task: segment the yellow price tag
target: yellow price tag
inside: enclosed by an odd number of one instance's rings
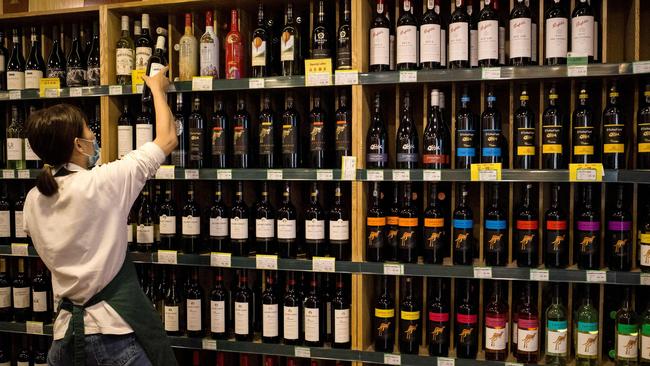
[[[146,70],[132,70],[132,93],[142,92],[141,91],[142,86],[144,83],[143,77],[146,73]]]
[[[601,182],[604,175],[604,169],[602,163],[593,163],[581,164],[573,163],[569,165],[570,182],[598,181],[596,182]]]
[[[481,164],[471,164],[471,181],[500,181],[501,179],[502,163],[483,163]]]
[[[60,79],[58,78],[41,78],[40,80],[39,87],[40,95],[41,97],[45,97],[46,93],[46,89],[55,89],[57,95],[59,94],[60,84]]]
[[[332,84],[332,63],[331,59],[305,59],[305,82],[306,86],[324,86]]]

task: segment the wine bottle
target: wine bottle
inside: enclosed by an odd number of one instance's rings
[[[123,156],[127,154],[134,149],[134,142],[133,121],[132,116],[129,111],[128,100],[124,100],[122,107],[122,112],[118,120],[118,158],[122,158]]]
[[[294,107],[294,100],[292,96],[286,96],[285,110],[282,115],[282,137],[281,141],[282,161],[282,168],[297,168],[299,165],[299,148],[298,143],[299,127],[299,115],[297,111]]]
[[[255,210],[255,227],[256,249],[256,253],[261,254],[277,254],[277,245],[275,241],[275,211],[269,200],[268,183],[263,181],[260,200],[256,203]]]
[[[248,256],[249,252],[249,225],[248,221],[249,215],[248,207],[244,201],[243,182],[238,180],[234,200],[230,212],[230,226],[231,248],[232,254],[238,256]]]
[[[351,254],[350,227],[350,222],[347,210],[344,202],[342,189],[340,182],[335,182],[335,189],[334,202],[328,213],[329,252],[336,260],[345,261],[349,261]]]
[[[281,258],[295,258],[297,255],[297,226],[296,222],[297,218],[297,214],[294,206],[291,201],[290,192],[291,182],[285,182],[284,184],[282,204],[278,209],[276,214],[277,232],[278,251]]]
[[[545,339],[546,348],[545,363],[551,365],[565,365],[568,357],[568,335],[567,310],[562,301],[562,297],[560,293],[560,283],[553,283],[552,288],[551,303],[546,310],[546,328]]]
[[[500,200],[499,183],[493,183],[491,189],[491,203],[486,209],[485,215],[484,232],[483,236],[484,240],[484,245],[485,261],[488,266],[503,266],[507,264],[508,250],[509,246],[507,216],[506,212],[503,209]]]
[[[390,277],[385,275],[381,277],[378,294],[375,300],[374,305],[373,330],[374,346],[375,352],[384,352],[389,353],[393,352],[394,346],[395,324],[395,303],[392,295],[393,291],[392,286],[390,286]]]
[[[552,268],[566,268],[568,260],[568,244],[567,216],[560,204],[560,192],[561,188],[559,184],[554,183],[551,188],[552,196],[551,205],[544,215],[544,221],[545,255],[544,262],[547,267]]]
[[[492,290],[489,301],[485,307],[485,356],[486,360],[497,361],[504,361],[508,354],[508,323],[509,311],[507,302],[504,302],[501,281],[492,281]]]
[[[150,35],[150,31],[149,14],[143,12],[142,16],[141,29],[141,33],[139,37],[135,40],[135,70],[146,70],[149,60],[153,53],[153,47],[154,45]]]
[[[498,14],[494,8],[493,3],[499,2],[497,0],[485,0],[484,5],[478,15],[478,65],[481,67],[492,67],[499,66],[499,18]]]
[[[262,314],[263,318],[262,335],[262,341],[265,343],[278,343],[280,338],[279,333],[279,298],[276,292],[275,277],[276,277],[275,272],[269,270],[266,279],[266,287],[262,293]]]
[[[451,141],[450,132],[443,120],[442,114],[440,110],[440,104],[439,91],[433,88],[430,95],[430,105],[427,123],[423,135],[423,140],[424,150],[422,158],[423,167],[427,169],[445,169],[450,167],[450,159]]]
[[[21,90],[25,89],[25,60],[23,56],[19,33],[18,29],[13,28],[12,44],[13,44],[11,53],[7,63],[7,90]]]
[[[342,274],[336,274],[336,287],[332,302],[331,317],[333,321],[333,327],[332,347],[349,349],[351,346],[351,336],[350,332],[351,328],[351,308],[350,299],[347,291],[345,288],[345,282]]]
[[[222,183],[218,181],[215,184],[215,197],[212,205],[209,211],[209,241],[210,249],[214,252],[223,252],[230,253],[229,228],[229,219],[230,215],[227,207],[223,201],[222,188]]]
[[[487,106],[481,115],[481,163],[499,163],[503,161],[503,154],[502,147],[503,143],[502,134],[502,123],[500,111],[495,107],[496,97],[492,91],[489,91],[487,98]]]
[[[383,117],[383,112],[380,93],[376,92],[374,98],[374,102],[373,106],[374,110],[371,117],[371,121],[366,136],[366,164],[369,169],[376,168],[384,168],[388,167],[388,134],[385,121]]]
[[[419,140],[417,132],[417,128],[412,116],[411,109],[410,95],[406,91],[403,101],[403,106],[400,115],[400,124],[397,132],[396,145],[396,154],[397,168],[402,169],[412,169],[416,168],[419,160]]]
[[[167,182],[165,185],[165,198],[163,203],[159,206],[158,213],[158,217],[160,237],[160,249],[167,250],[172,250],[176,248],[177,234],[176,236],[177,230],[176,205],[173,195],[173,191],[171,182]]]
[[[50,54],[48,58],[46,69],[46,78],[59,78],[61,88],[66,86],[66,61],[60,41],[61,37],[61,34],[57,25],[53,25],[52,42],[52,46]]]
[[[366,216],[366,260],[373,262],[380,262],[384,261],[386,255],[385,252],[387,248],[386,235],[386,213],[380,203],[380,182],[373,182],[371,192],[371,197]]]
[[[388,212],[387,213],[387,226],[386,231],[387,243],[388,245],[385,251],[386,255],[385,260],[390,261],[398,261],[399,237],[398,235],[399,231],[399,218],[402,204],[400,200],[399,184],[393,182],[393,189],[392,202]]]
[[[399,349],[401,354],[418,354],[421,335],[421,313],[420,306],[421,302],[414,293],[413,286],[413,277],[404,277],[404,287],[400,290],[403,294],[400,306],[399,337]]]
[[[271,75],[271,42],[269,42],[269,38],[271,30],[267,28],[264,17],[264,5],[260,2],[258,6],[258,10],[257,25],[253,32],[251,37],[252,41],[251,46],[251,55],[252,77],[263,77]]]
[[[411,183],[409,182],[403,184],[402,199],[402,207],[399,213],[399,229],[397,237],[399,238],[398,255],[398,260],[403,263],[417,263],[418,257],[418,244],[419,240],[418,236],[419,232],[419,215],[416,208],[412,205],[412,194]]]
[[[316,59],[326,59],[331,58],[331,38],[326,26],[325,13],[325,6],[323,0],[319,0],[318,5],[318,11],[313,28],[311,38],[311,58]]]
[[[191,275],[185,285],[185,297],[187,335],[190,337],[203,337],[203,306],[202,302],[203,298],[203,291],[200,285],[198,275],[198,269],[194,267],[191,271]]]
[[[456,306],[456,319],[455,323],[456,329],[456,354],[458,358],[472,359],[476,358],[478,341],[478,311],[473,300],[476,293],[474,286],[470,279],[464,279],[457,294],[458,303]]]
[[[572,13],[571,26],[571,52],[576,56],[583,56],[588,57],[588,62],[593,63],[596,54],[596,50],[594,46],[598,44],[595,40],[595,32],[596,28],[595,23],[595,13],[588,0],[580,0],[575,3],[576,4]]]
[[[275,114],[271,106],[270,95],[265,95],[263,99],[263,105],[258,117],[259,125],[259,155],[258,159],[260,168],[270,169],[276,167],[276,150],[275,139],[276,133],[275,118]]]
[[[225,44],[225,79],[237,79],[245,77],[244,63],[243,44],[239,28],[238,10],[232,8],[231,13],[230,32],[226,35]]]
[[[646,366],[650,364],[650,302],[647,302],[645,311],[640,315],[639,325],[641,335],[640,338],[640,366]]]
[[[0,260],[0,320],[7,322],[13,320],[12,295],[12,284],[13,282],[10,276],[7,266],[7,260],[4,256]]]
[[[17,243],[25,243],[29,244],[31,240],[26,233],[24,229],[24,212],[23,212],[25,201],[26,194],[25,191],[25,186],[21,183],[19,191],[19,195],[14,204],[14,216],[13,214],[14,232],[13,239]]]
[[[535,115],[528,104],[529,98],[528,93],[524,87],[519,98],[520,100],[520,107],[515,111],[514,120],[516,131],[515,143],[516,151],[516,155],[514,161],[514,169],[533,169],[537,167],[537,142],[535,120]]]
[[[307,257],[310,259],[315,256],[324,256],[328,251],[327,245],[325,239],[325,214],[319,202],[319,191],[317,182],[313,182],[312,185],[310,195],[310,202],[304,213],[304,228]]]
[[[523,300],[518,307],[517,348],[515,355],[518,362],[525,363],[536,363],[539,357],[539,322],[537,308],[537,302],[533,293],[531,282],[525,282]]]
[[[437,277],[430,280],[432,287],[431,296],[428,307],[428,317],[427,342],[429,346],[429,354],[432,356],[447,357],[449,350],[450,319],[449,312],[449,282],[445,279]]]
[[[498,20],[498,64],[500,66],[506,65],[506,53],[505,49],[506,45],[506,24],[504,15],[499,9],[499,1],[493,0],[492,3],[494,10],[497,14]]]
[[[396,29],[396,65],[398,70],[413,70],[417,69],[418,60],[417,57],[417,46],[418,48],[417,40],[418,28],[417,21],[411,11],[411,0],[402,0],[403,5],[401,14],[397,20]]]
[[[608,210],[606,237],[605,245],[609,247],[609,269],[617,271],[628,271],[631,269],[632,245],[632,218],[628,210],[624,207],[625,203],[624,196],[625,185],[619,183],[616,187],[616,200],[615,207]],[[611,200],[606,203],[611,205]]]
[[[25,67],[25,89],[39,89],[40,85],[40,81],[43,76],[45,68],[44,60],[43,60],[41,52],[41,43],[39,39],[39,35],[35,27],[31,27],[31,46]]]
[[[467,11],[466,0],[456,0],[456,8],[451,15],[449,26],[449,55],[449,67],[453,69],[470,67],[470,23],[471,19]]]
[[[116,46],[116,67],[117,83],[121,85],[126,85],[131,84],[131,73],[135,65],[135,46],[133,40],[130,35],[129,28],[129,17],[124,14],[121,18],[121,35]]]
[[[154,127],[152,122],[151,107],[147,104],[142,104],[141,112],[137,116],[135,122],[135,148],[137,149],[146,143],[153,141],[153,135]]]
[[[423,230],[424,248],[424,259],[425,263],[438,264],[442,264],[444,258],[447,254],[447,248],[449,244],[449,240],[445,228],[445,212],[439,199],[439,195],[444,195],[444,192],[440,191],[437,183],[429,183],[429,205],[424,212],[424,226]]]
[[[150,77],[154,76],[167,65],[166,52],[165,47],[166,41],[165,32],[162,34],[158,35],[155,46],[155,50],[150,56],[146,57],[146,53],[146,51],[140,51],[140,59],[139,63],[145,56],[148,62],[144,69],[146,74]],[[152,94],[150,89],[146,83],[144,83],[142,91],[142,102],[145,103],[151,102],[152,98]],[[146,49],[148,48],[140,45],[139,49]]]
[[[600,268],[600,222],[599,211],[593,207],[593,200],[592,196],[593,186],[585,183],[582,187],[582,201],[577,210],[578,214],[576,218],[576,230],[574,236],[574,247],[577,253],[577,264],[580,269],[596,269]]]
[[[191,81],[193,77],[198,75],[198,42],[193,33],[192,13],[186,13],[185,18],[184,33],[179,41],[177,50],[179,51],[179,72],[178,76],[181,81]]]
[[[478,22],[477,17],[478,11],[474,12],[474,7],[473,5],[475,0],[467,0],[467,12],[470,18],[470,43],[470,67],[474,68],[478,66]]]
[[[33,359],[32,361],[31,353],[29,348],[28,339],[26,335],[21,335],[21,343],[19,349],[17,346],[16,366],[28,366],[32,365]]]
[[[32,319],[47,324],[51,321],[51,317],[52,311],[50,307],[49,302],[52,297],[51,282],[48,277],[44,264],[40,259],[36,259],[36,271],[32,278],[32,289],[31,293],[32,303]]]
[[[178,168],[187,168],[187,145],[189,144],[187,131],[186,117],[184,112],[183,93],[176,93],[176,101],[174,117],[178,142],[178,146],[171,153],[171,164]]]
[[[210,331],[212,339],[227,339],[227,330],[226,326],[227,322],[227,308],[226,304],[227,298],[227,292],[223,282],[223,269],[217,268],[215,275],[215,283],[210,295]]]
[[[47,360],[49,340],[47,336],[35,336],[36,342],[32,341],[33,357],[34,366],[47,366]],[[0,365],[2,365],[2,361],[0,361]]]
[[[351,15],[350,0],[343,0],[343,17],[338,28],[336,44],[336,70],[349,70],[352,66],[352,56]]]
[[[390,22],[385,11],[385,0],[376,0],[376,5],[375,10],[370,28],[369,37],[370,38],[369,43],[369,69],[371,72],[390,71]]]
[[[637,115],[637,168],[642,169],[650,169],[650,81],[645,86],[645,90],[643,96],[639,101],[639,109]]]
[[[214,168],[226,168],[228,159],[227,156],[228,117],[225,112],[223,101],[219,99],[215,103],[215,108],[211,118],[211,127],[210,138],[212,166]]]
[[[325,143],[327,132],[325,128],[325,122],[326,120],[325,113],[320,106],[320,96],[313,97],[313,107],[309,114],[309,126],[310,136],[309,151],[310,167],[316,169],[321,169],[325,167],[326,151],[325,152],[326,142]]]
[[[7,72],[6,68],[9,55],[9,51],[4,47],[5,41],[5,33],[3,30],[0,34],[0,90],[7,90]]]
[[[136,249],[134,241],[136,236],[137,220],[137,200],[132,206],[129,212],[127,219],[126,231],[127,237],[127,246],[129,251],[135,251]]]
[[[458,112],[456,118],[457,123],[456,140],[456,169],[470,169],[471,164],[476,162],[477,150],[476,132],[477,127],[475,121],[474,114],[470,111],[469,106],[470,99],[467,93],[465,91],[461,97],[461,107]]]
[[[609,99],[602,116],[602,136],[603,140],[602,157],[603,167],[606,169],[626,169],[627,165],[626,143],[627,137],[625,122],[622,109],[618,106],[618,98],[619,94],[615,81],[609,91]]]
[[[99,26],[97,21],[93,21],[93,28],[92,39],[90,47],[87,51],[86,62],[86,84],[89,86],[99,86],[101,82],[100,75],[101,75],[100,68],[100,49],[99,30]]]
[[[214,30],[213,11],[207,10],[205,17],[205,31],[199,41],[200,46],[199,63],[201,76],[210,76],[218,78],[220,69],[219,64],[219,40]]]
[[[102,164],[101,133],[101,106],[99,102],[94,104],[93,113],[90,117],[89,115],[88,127],[94,135],[97,141],[99,149],[99,157],[96,165]],[[25,143],[27,165],[29,169],[37,169],[41,167],[42,163],[36,154],[32,150],[28,140],[26,138]],[[29,112],[30,116],[36,110],[36,106],[29,106]]]
[[[233,296],[234,306],[234,319],[235,339],[238,341],[253,341],[253,315],[254,311],[253,302],[253,294],[251,290],[248,286],[247,270],[239,270],[238,277],[238,283]]]
[[[517,0],[510,14],[510,26],[509,30],[510,38],[510,48],[509,50],[510,64],[514,66],[526,66],[531,64],[532,52],[532,15],[530,9],[523,0]]]
[[[632,307],[631,298],[631,291],[630,287],[623,287],[623,299],[620,307],[616,313],[615,322],[616,332],[615,330],[616,365],[632,365],[636,364],[638,357],[639,324],[637,316]]]
[[[594,122],[591,108],[589,104],[589,96],[585,85],[580,89],[579,100],[579,104],[574,111],[572,120],[573,132],[573,150],[572,163],[591,163],[595,161],[595,153],[594,149],[596,137],[594,134]]]
[[[454,241],[453,260],[454,264],[461,265],[472,265],[474,257],[473,219],[472,209],[469,205],[469,191],[466,183],[461,183],[459,191],[459,200],[456,208],[453,214],[453,235]]]
[[[86,78],[86,64],[79,36],[79,25],[73,22],[72,27],[72,45],[66,61],[66,83],[68,87],[75,87],[84,86]]]
[[[576,365],[585,366],[594,366],[598,364],[598,353],[599,321],[598,310],[593,304],[590,296],[591,288],[590,284],[583,284],[582,301],[575,314],[574,331],[576,335],[574,339],[575,343],[574,346],[576,351],[575,358]]]
[[[283,343],[289,345],[299,344],[300,340],[299,331],[301,329],[301,317],[302,313],[300,309],[301,299],[296,286],[295,272],[288,272],[287,274],[286,289],[282,300],[283,306],[283,319],[282,323],[283,327]]]
[[[560,0],[554,0],[550,7],[547,8],[544,15],[545,21],[545,64],[554,66],[559,65],[566,64],[567,60],[568,42],[568,34],[569,23],[568,16],[565,12]]]
[[[556,88],[554,84],[549,91],[548,100],[548,105],[542,115],[542,169],[562,169],[566,167],[566,162],[564,145],[566,144],[566,131],[564,116],[557,105],[558,96]]]
[[[303,301],[304,324],[304,337],[305,345],[309,347],[322,347],[325,337],[325,307],[320,296],[316,273],[311,273],[310,288]]]
[[[281,49],[280,58],[282,66],[282,76],[292,76],[300,74],[300,65],[302,61],[301,56],[302,52],[301,47],[301,36],[297,26],[294,22],[293,7],[293,3],[288,3],[286,7],[285,20],[281,38]]]
[[[205,119],[201,112],[201,101],[198,94],[194,96],[192,112],[188,117],[189,133],[188,167],[192,169],[200,169],[206,166],[204,162],[205,150],[207,138],[206,137],[206,126]]]
[[[342,167],[343,156],[348,156],[352,155],[352,113],[348,106],[348,98],[345,92],[341,91],[339,95],[339,106],[335,113],[336,120],[335,139],[335,161],[336,167]]]
[[[643,212],[643,216],[639,219],[638,224],[639,240],[638,255],[637,253],[638,258],[639,266],[642,272],[650,272],[650,203],[646,203],[645,208]]]
[[[189,181],[187,188],[187,199],[183,208],[182,225],[182,232],[183,252],[190,254],[194,254],[199,253],[201,228],[200,217],[200,211],[195,200],[194,183]]]
[[[14,276],[12,284],[12,297],[14,320],[17,322],[25,322],[31,319],[31,290],[29,278],[27,276],[25,266],[25,258],[17,258],[17,270]]]
[[[8,199],[8,191],[6,183],[0,183],[0,245],[10,245],[10,241],[12,233],[11,230],[11,205]]]
[[[137,250],[142,252],[149,253],[155,250],[154,245],[154,217],[155,213],[150,201],[150,186],[145,186],[142,192],[142,197],[141,199],[137,222],[136,236]]]
[[[232,157],[233,159],[233,168],[249,168],[249,140],[250,116],[245,107],[245,102],[243,98],[239,98],[237,105],[237,110],[233,117]]]
[[[517,245],[515,252],[518,267],[537,267],[538,263],[538,248],[539,244],[538,233],[538,221],[537,208],[534,199],[534,188],[532,183],[527,183],[522,194],[522,199],[518,206],[516,219],[515,238]]]
[[[25,150],[25,134],[23,122],[18,109],[18,105],[12,104],[11,107],[11,121],[6,131],[6,148],[7,168],[12,169],[26,169]]]
[[[428,0],[426,3],[426,9],[420,21],[419,57],[419,63],[423,69],[430,70],[439,68],[441,63],[441,21],[439,13],[435,9],[435,5],[436,1],[432,0]]]

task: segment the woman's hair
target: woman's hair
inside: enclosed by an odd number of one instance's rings
[[[45,164],[37,179],[36,186],[42,194],[49,197],[55,194],[58,190],[58,185],[53,175],[52,168],[68,163],[72,155],[74,139],[82,136],[84,126],[87,122],[87,117],[78,107],[68,104],[59,104],[38,110],[29,115],[26,126],[26,135],[32,150]]]

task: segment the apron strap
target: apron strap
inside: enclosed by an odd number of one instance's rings
[[[85,366],[86,357],[85,352],[85,338],[84,315],[84,306],[74,305],[68,298],[64,298],[60,305],[59,311],[62,309],[72,313],[72,318],[65,335],[63,340],[66,344],[72,342],[73,346],[73,362],[74,366]]]

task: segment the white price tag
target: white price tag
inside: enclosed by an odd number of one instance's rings
[[[312,257],[312,270],[315,272],[335,272],[335,258],[331,257]]]
[[[383,181],[384,179],[384,171],[382,170],[367,170],[366,175],[367,180],[370,181]]]
[[[570,77],[586,77],[588,73],[588,66],[584,65],[571,65],[567,67],[567,76]]]
[[[158,258],[157,262],[161,264],[172,264],[176,265],[177,263],[177,251],[173,250],[158,250]]]
[[[267,255],[257,254],[256,257],[256,268],[259,269],[273,270],[277,270],[277,259],[278,259],[277,255]]]
[[[81,87],[71,87],[69,90],[69,96],[72,97],[81,97],[83,88]]]
[[[269,169],[267,172],[267,180],[282,180],[283,178],[283,171],[278,169]]]
[[[15,177],[15,171],[10,169],[6,169],[2,170],[2,175],[3,179],[14,179]]]
[[[359,73],[355,70],[351,70],[353,71],[336,71],[335,74],[335,84],[338,85],[352,85],[359,84]]]
[[[497,181],[498,179],[498,174],[496,170],[479,170],[479,181]]]
[[[501,68],[499,67],[484,67],[486,68],[482,68],[482,79],[500,79],[501,77]]]
[[[440,181],[441,179],[441,171],[439,170],[424,170],[423,173],[423,180],[426,181]]]
[[[192,90],[195,91],[208,91],[212,90],[212,84],[213,78],[210,76],[206,76],[202,77],[193,77],[192,80]]]
[[[384,354],[384,364],[393,365],[401,365],[401,355],[397,354]]]
[[[356,180],[356,156],[342,156],[342,165],[341,180]]]
[[[333,172],[332,170],[324,169],[319,169],[321,170],[317,170],[317,179],[318,181],[329,180],[333,180]]]
[[[594,169],[578,169],[576,172],[576,180],[579,181],[597,181],[597,171]]]
[[[175,179],[175,171],[174,166],[161,166],[156,173],[155,179],[166,179],[171,180]]]
[[[16,243],[12,243],[11,246],[11,251],[12,255],[17,256],[28,256],[28,244]]]
[[[185,179],[191,180],[194,180],[199,179],[199,170],[197,169],[187,169],[184,171]]]
[[[44,90],[45,93],[44,97],[47,98],[55,98],[59,97],[59,89],[58,89],[49,88]]]
[[[43,328],[43,322],[33,321],[27,321],[26,324],[26,332],[30,334],[42,334],[44,333]]]
[[[607,273],[606,271],[598,270],[587,270],[586,273],[586,281],[589,282],[603,283],[606,282],[607,278]]]
[[[332,81],[331,80],[331,74],[325,73],[308,73],[305,80],[305,85],[308,86],[327,86],[331,85]]]
[[[142,94],[143,90],[144,84],[137,84],[135,90],[137,94]]]
[[[294,351],[294,355],[295,357],[306,358],[311,358],[311,355],[310,348],[306,347],[295,347]]]
[[[410,171],[408,170],[393,170],[393,172],[392,176],[394,181],[410,181]]]
[[[213,252],[212,252],[210,256],[210,266],[215,267],[219,267],[230,268],[231,266],[231,253]]]
[[[204,338],[203,340],[202,338],[202,349],[216,351],[217,349],[217,344],[216,340]]]
[[[18,170],[17,173],[17,177],[20,179],[29,179],[30,177],[30,171],[25,169],[21,170]]]
[[[400,71],[399,74],[399,82],[402,83],[412,83],[417,82],[417,71]]]
[[[473,270],[474,274],[474,278],[485,279],[491,279],[492,277],[492,268],[490,267],[474,267]]]
[[[533,281],[549,281],[549,271],[545,269],[531,269],[530,272],[530,280]]]
[[[635,74],[650,73],[650,61],[638,61],[633,63],[633,73]]]
[[[383,273],[386,275],[403,275],[404,273],[404,268],[403,264],[395,264],[386,263],[383,267]]]
[[[221,170],[217,170],[217,179],[220,180],[232,180],[232,170],[228,169],[219,169]]]
[[[524,366],[524,364],[520,363],[510,362],[506,362],[504,366]]]
[[[249,89],[261,89],[265,88],[265,79],[263,78],[252,78],[250,79],[249,80]]]
[[[640,276],[640,285],[650,285],[650,273],[641,273]]]
[[[123,89],[122,85],[110,85],[109,88],[109,95],[121,95],[123,91]]]
[[[10,90],[9,93],[9,99],[12,100],[21,99],[21,91],[19,90]]]
[[[438,357],[437,360],[437,366],[455,366],[455,359],[451,358],[443,357]]]

